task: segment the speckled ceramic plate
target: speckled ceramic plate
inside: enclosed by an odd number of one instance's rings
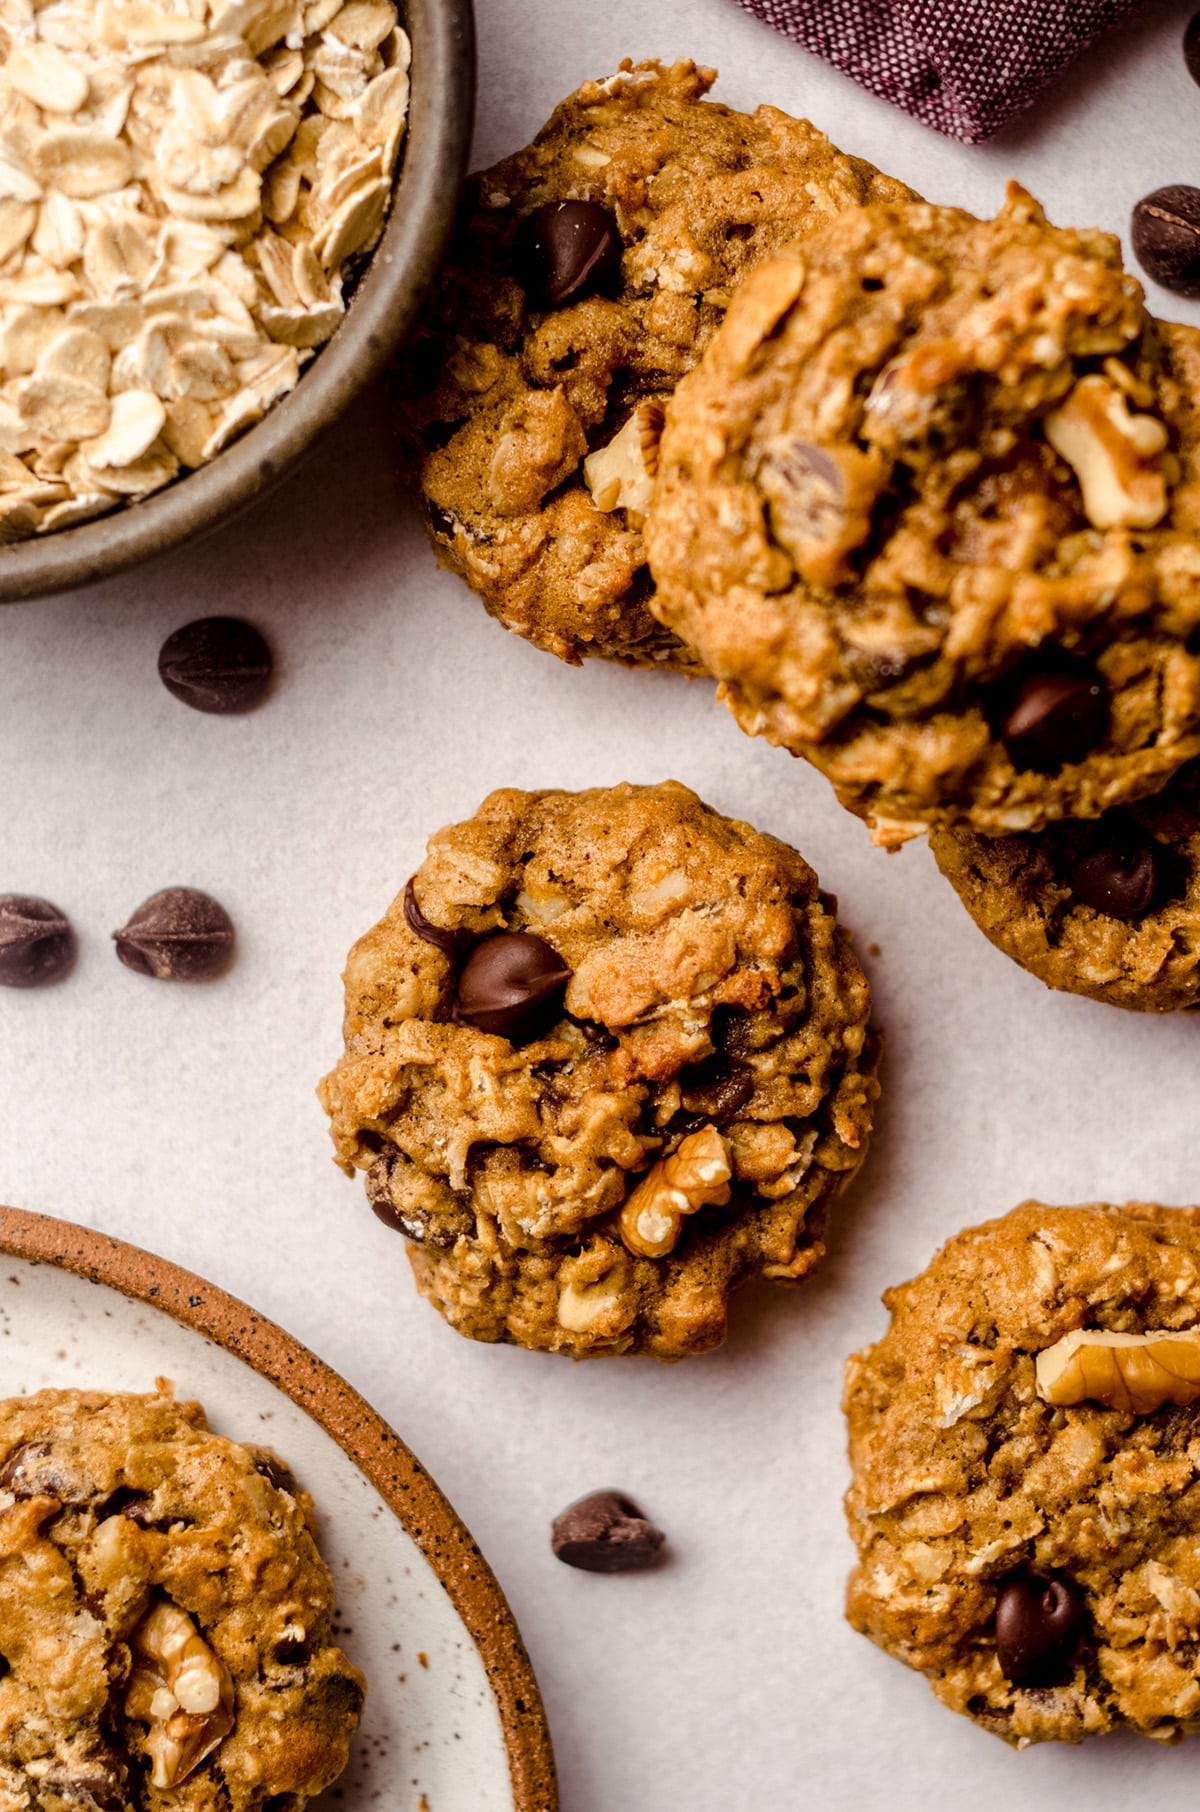
[[[552,1750],[538,1688],[515,1622],[495,1578],[446,1499],[398,1437],[342,1379],[290,1336],[222,1291],[162,1259],[67,1222],[0,1207],[0,1395],[18,1395],[46,1387],[147,1390],[158,1376],[172,1378],[181,1396],[200,1398],[215,1429],[231,1437],[276,1447],[314,1496],[321,1522],[322,1548],[337,1580],[340,1639],[369,1681],[367,1708],[347,1772],[317,1807],[394,1812],[556,1812]]]

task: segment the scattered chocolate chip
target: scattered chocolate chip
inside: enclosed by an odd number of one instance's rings
[[[1183,49],[1185,61],[1193,80],[1200,85],[1200,12],[1193,16],[1185,30],[1183,41]]]
[[[1156,282],[1180,295],[1190,297],[1200,296],[1200,188],[1184,184],[1174,184],[1158,189],[1136,203],[1132,213],[1131,234],[1134,253],[1148,275]]]
[[[1026,666],[1013,681],[1003,682],[997,693],[994,726],[1016,769],[1049,772],[1082,758],[1102,740],[1108,721],[1108,699],[1096,671],[1082,662],[1062,663]]]
[[[152,1495],[144,1491],[122,1486],[113,1491],[109,1497],[96,1507],[96,1522],[103,1522],[118,1514],[142,1528],[151,1527],[155,1519],[152,1507]]]
[[[72,966],[75,952],[75,935],[65,916],[49,902],[32,896],[0,895],[0,985],[21,988],[46,985],[61,979]]]
[[[288,1667],[297,1667],[304,1666],[310,1658],[310,1652],[307,1642],[292,1640],[279,1642],[274,1648],[272,1658],[277,1665]]]
[[[556,309],[590,295],[611,292],[619,281],[623,243],[613,217],[605,208],[589,200],[573,199],[542,204],[522,221],[513,242],[513,269],[532,307],[541,310]]]
[[[426,1244],[446,1249],[452,1247],[460,1234],[472,1232],[474,1228],[474,1218],[465,1208],[454,1215],[436,1218],[425,1210],[409,1204],[399,1207],[394,1201],[391,1189],[392,1157],[383,1157],[368,1170],[366,1177],[367,1202],[376,1216],[385,1226],[402,1233],[416,1244]]]
[[[290,1468],[268,1449],[251,1448],[255,1469],[276,1488],[294,1497],[299,1495],[300,1487]]]
[[[132,970],[158,979],[192,981],[213,979],[223,973],[233,957],[234,929],[228,914],[218,902],[199,890],[173,886],[150,897],[135,911],[122,929],[113,933],[120,962]]]
[[[607,1573],[644,1570],[658,1563],[665,1537],[629,1498],[614,1490],[600,1490],[573,1503],[554,1519],[551,1538],[554,1555],[567,1564],[587,1571]]]
[[[56,1498],[63,1504],[79,1505],[87,1502],[92,1493],[89,1482],[58,1458],[50,1441],[23,1443],[13,1449],[0,1469],[0,1490],[8,1491],[17,1499],[45,1496]]]
[[[457,1021],[505,1038],[514,1044],[524,1044],[548,1029],[561,1012],[562,995],[572,972],[544,939],[527,932],[496,932],[480,940],[468,956],[458,976],[454,1011]]]
[[[1077,900],[1103,914],[1124,920],[1136,919],[1150,910],[1160,892],[1163,868],[1156,843],[1139,835],[1134,825],[1119,822],[1098,828],[1093,841],[1076,859],[1071,870],[1071,891]]]
[[[700,1116],[703,1123],[721,1125],[733,1119],[755,1090],[754,1072],[747,1066],[733,1061],[718,1051],[703,1061],[680,1072],[678,1079],[681,1090],[683,1106],[689,1116]]]
[[[211,714],[233,714],[249,711],[262,702],[269,688],[273,665],[270,650],[261,633],[248,622],[232,617],[218,616],[191,621],[166,639],[158,656],[158,671],[165,686],[177,698],[194,709]]]
[[[104,1756],[92,1756],[81,1762],[76,1772],[60,1767],[41,1777],[38,1784],[42,1794],[50,1793],[54,1798],[43,1803],[67,1803],[80,1808],[80,1812],[124,1812],[130,1803],[123,1771],[115,1760]]]
[[[1016,1684],[1051,1684],[1068,1669],[1084,1620],[1084,1602],[1075,1585],[1060,1575],[1040,1576],[1021,1574],[1009,1578],[1000,1586],[995,1617],[997,1655],[1004,1675]]]
[[[428,921],[420,909],[415,896],[414,879],[410,878],[406,885],[404,893],[404,912],[406,921],[417,936],[434,945],[453,961],[460,942],[460,935],[457,931],[440,928]]]

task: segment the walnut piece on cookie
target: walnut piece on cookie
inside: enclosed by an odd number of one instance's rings
[[[847,1615],[856,1629],[927,1677],[940,1700],[1018,1747],[1053,1738],[1072,1742],[1122,1726],[1163,1741],[1200,1730],[1200,1402],[1200,1209],[1148,1205],[1051,1207],[1033,1201],[950,1240],[921,1276],[884,1294],[892,1323],[882,1339],[848,1361],[845,1397],[853,1475],[845,1506],[859,1559],[848,1584]]]
[[[383,919],[353,947],[346,968],[345,1054],[320,1087],[342,1168],[365,1170],[369,1201],[381,1219],[406,1234],[419,1288],[460,1333],[576,1355],[646,1351],[668,1359],[711,1348],[725,1337],[729,1289],[748,1275],[798,1282],[820,1259],[828,1207],[864,1159],[877,1089],[868,982],[811,869],[784,843],[709,809],[690,790],[672,782],[578,792],[494,792],[471,819],[433,836],[426,861]]]
[[[1048,986],[1135,1011],[1162,1012],[1200,1008],[1200,762],[1190,762],[1159,794],[1089,822],[1065,820],[1037,834],[987,838],[960,826],[933,832],[930,842],[935,859],[973,919],[992,943]]]
[[[364,1679],[332,1640],[333,1582],[316,1546],[312,1502],[276,1455],[211,1433],[199,1404],[178,1402],[161,1382],[157,1394],[141,1396],[50,1390],[0,1403],[0,1801],[15,1808],[92,1807],[119,1812],[299,1812],[342,1773],[364,1700]]]
[[[588,82],[562,103],[531,146],[471,179],[435,297],[401,374],[404,426],[415,447],[429,533],[441,559],[463,577],[501,624],[570,662],[590,655],[701,671],[699,661],[650,614],[642,528],[653,480],[655,429],[664,397],[699,358],[744,271],[800,233],[851,204],[908,197],[906,187],[839,151],[814,127],[768,106],[743,114],[705,99],[716,73],[682,62],[627,64],[606,80]]]
[[[1015,184],[995,221],[921,204],[849,209],[749,275],[700,364],[668,402],[647,542],[657,587],[651,607],[710,667],[741,726],[808,758],[833,780],[840,798],[891,844],[934,824],[965,822],[986,835],[1035,830],[1062,817],[1090,818],[1159,789],[1200,747],[1200,333],[1153,322],[1110,237],[1055,228]]]

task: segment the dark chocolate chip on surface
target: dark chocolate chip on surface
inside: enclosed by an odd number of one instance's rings
[[[575,199],[544,203],[522,221],[513,243],[513,270],[532,308],[554,310],[593,294],[610,293],[619,280],[623,243],[612,215],[597,202]]]
[[[225,909],[207,894],[191,888],[172,887],[150,896],[132,915],[124,927],[113,933],[118,957],[126,967],[157,979],[195,981],[212,979],[224,972],[233,957],[234,927]]]
[[[411,877],[404,890],[404,911],[406,922],[416,935],[440,949],[453,960],[461,939],[458,932],[437,927],[425,918],[416,900],[414,881]]]
[[[59,909],[46,900],[31,896],[0,895],[0,985],[17,988],[35,987],[50,984],[62,978],[72,966],[75,952],[75,939],[71,926]]]
[[[1016,769],[1049,772],[1082,758],[1102,740],[1108,723],[1109,706],[1106,692],[1095,670],[1081,662],[1045,666],[1031,665],[999,689],[995,727]]]
[[[198,711],[213,714],[234,714],[249,711],[260,703],[269,689],[273,666],[270,650],[261,633],[248,622],[232,617],[218,616],[192,621],[169,636],[159,652],[158,671],[165,686],[176,697]]]
[[[1174,184],[1158,189],[1137,202],[1132,212],[1131,235],[1134,253],[1148,275],[1155,281],[1178,294],[1189,297],[1200,296],[1200,188],[1185,184]]]
[[[1140,838],[1132,827],[1127,828],[1119,823],[1110,828],[1097,831],[1095,841],[1076,858],[1071,868],[1071,890],[1075,899],[1101,913],[1123,920],[1136,919],[1150,910],[1161,890],[1162,868],[1157,846],[1152,840]]]
[[[607,1573],[644,1570],[657,1564],[661,1557],[665,1537],[627,1496],[614,1490],[600,1490],[574,1502],[554,1519],[551,1538],[554,1555],[565,1563],[584,1570]]]
[[[572,973],[556,952],[544,939],[527,932],[496,932],[478,941],[457,976],[455,1019],[484,1032],[502,1036],[517,1044],[526,1043],[549,1028],[561,1012],[562,996]]]
[[[1200,13],[1196,13],[1186,27],[1183,39],[1183,50],[1185,62],[1193,80],[1200,85]]]
[[[1003,1674],[1016,1684],[1051,1684],[1068,1670],[1083,1626],[1085,1605],[1077,1588],[1061,1575],[1039,1576],[1018,1573],[1000,1586],[995,1617],[997,1654]]]
[[[722,1125],[733,1119],[753,1094],[755,1085],[754,1073],[750,1068],[718,1052],[701,1062],[682,1070],[678,1077],[684,1111],[690,1116],[700,1116],[702,1123]]]

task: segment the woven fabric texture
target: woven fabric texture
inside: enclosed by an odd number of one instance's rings
[[[1141,0],[738,0],[744,8],[843,71],[866,88],[952,138],[973,144],[993,135],[1059,73],[1081,49],[1139,4]]]

